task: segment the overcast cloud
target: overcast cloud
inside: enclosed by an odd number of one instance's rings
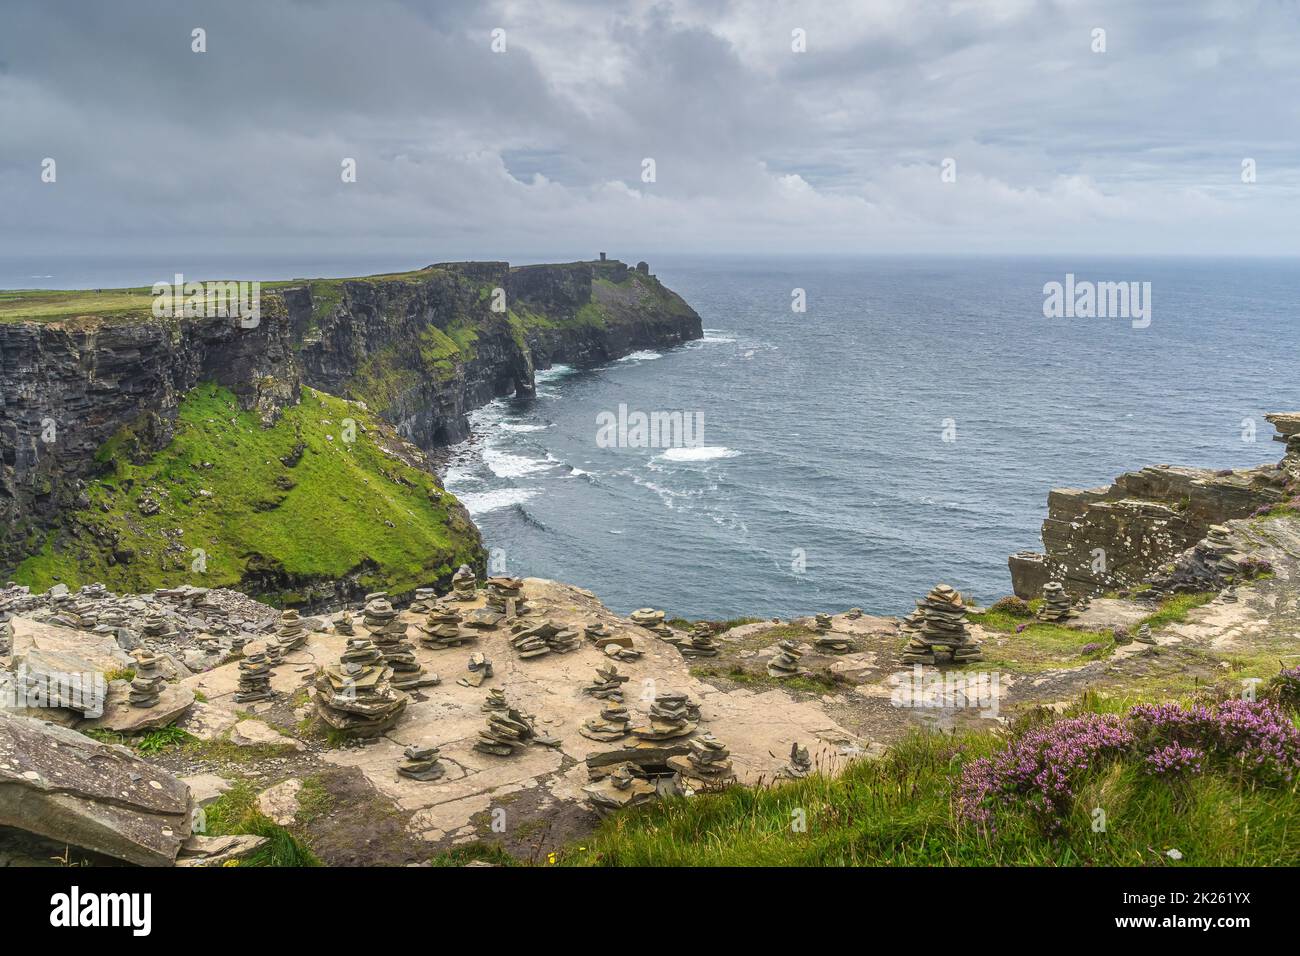
[[[5,0],[0,39],[0,253],[83,254],[103,250],[365,250],[412,254],[419,260],[612,250],[635,256],[665,251],[1206,253],[1296,255],[1300,250],[1300,5],[1294,0],[1035,2],[1031,0],[862,0],[858,2],[401,2],[397,0],[98,3]],[[191,30],[206,29],[207,53],[191,52]],[[357,161],[357,183],[340,181],[345,156]],[[57,182],[40,181],[45,157],[57,162]],[[1258,182],[1242,183],[1242,161],[1256,161]],[[944,159],[956,160],[956,182],[940,181]],[[642,160],[655,159],[657,181],[642,182]],[[491,51],[493,29],[505,30],[506,53]],[[795,28],[806,31],[807,52],[790,49]],[[1106,30],[1106,53],[1093,52],[1093,29]]]

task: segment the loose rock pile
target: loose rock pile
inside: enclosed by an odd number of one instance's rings
[[[456,683],[468,687],[480,687],[485,680],[493,677],[493,668],[491,660],[479,651],[471,654],[468,665],[469,676],[459,678]]]
[[[317,714],[330,726],[353,737],[368,739],[378,736],[394,726],[409,701],[408,696],[391,685],[391,670],[386,665],[381,651],[368,639],[354,638],[349,640],[338,664],[327,667],[315,682]]]
[[[925,599],[918,601],[919,620],[912,619],[911,638],[902,656],[903,663],[936,664],[936,652],[945,652],[953,663],[979,660],[982,656],[979,646],[972,639],[967,629],[965,605],[960,594],[951,587],[941,584],[932,590]]]
[[[473,750],[499,756],[511,756],[534,740],[536,733],[532,720],[529,716],[514,708],[508,707],[504,710],[491,710],[488,715],[486,729],[480,731]]]

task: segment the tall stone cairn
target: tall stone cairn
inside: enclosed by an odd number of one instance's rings
[[[1045,622],[1060,623],[1077,616],[1072,606],[1072,600],[1060,582],[1051,581],[1043,586],[1043,603],[1038,614],[1038,619]]]
[[[914,629],[902,657],[904,663],[936,664],[939,652],[953,663],[979,660],[982,656],[979,646],[972,640],[967,627],[965,604],[959,592],[945,584],[939,584],[922,600],[917,602],[918,618],[912,621]]]
[[[392,671],[387,667],[382,654],[372,641],[360,637],[349,640],[338,664],[325,668],[315,681],[315,699],[318,716],[330,726],[350,736],[364,739],[379,736],[397,723],[409,700],[406,694],[394,687],[391,682]]]

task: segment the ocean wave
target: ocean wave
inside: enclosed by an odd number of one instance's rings
[[[536,496],[540,490],[535,488],[506,488],[482,492],[461,493],[457,496],[472,516],[500,509],[519,506]]]
[[[575,370],[570,366],[557,364],[548,369],[538,370],[534,372],[534,383],[550,382],[572,373]]]
[[[541,431],[553,427],[552,423],[543,425],[508,422],[498,422],[497,426],[507,431],[523,433]]]
[[[485,447],[483,451],[483,461],[495,476],[502,478],[518,478],[548,470],[558,463],[554,460],[543,460],[510,453],[491,447]]]
[[[672,462],[694,462],[714,460],[735,457],[742,453],[722,446],[699,446],[699,447],[668,448],[658,457]]]
[[[622,362],[641,361],[646,361],[659,359],[663,357],[661,353],[648,350],[641,350],[630,354],[618,360]]]

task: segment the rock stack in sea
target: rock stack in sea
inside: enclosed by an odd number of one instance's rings
[[[523,596],[523,579],[497,576],[488,578],[485,583],[485,606],[502,615],[507,621],[527,613],[528,609]]]
[[[783,678],[796,676],[800,672],[799,660],[804,652],[791,640],[781,640],[777,646],[777,652],[768,663],[767,670],[770,677]]]
[[[663,693],[658,695],[650,707],[648,723],[633,728],[632,732],[641,742],[654,742],[668,740],[688,735],[696,729],[698,718],[698,708],[694,708],[686,695],[679,693]]]
[[[431,746],[424,747],[413,745],[405,748],[404,759],[397,768],[398,774],[419,781],[434,781],[444,777],[445,769],[440,763],[440,748]]]
[[[687,638],[676,645],[683,657],[690,658],[716,657],[719,653],[719,647],[713,636],[713,629],[707,622],[698,622],[692,626]]]
[[[808,750],[800,746],[797,741],[792,744],[789,763],[785,769],[786,775],[796,778],[803,778],[813,771],[812,761]]]
[[[130,684],[128,700],[131,707],[140,708],[151,708],[157,705],[162,693],[165,681],[160,667],[161,659],[151,651],[142,649],[136,651],[134,655],[136,663],[135,674]]]
[[[338,664],[326,667],[315,682],[317,711],[322,720],[337,730],[358,738],[373,738],[390,729],[402,714],[409,700],[406,694],[391,685],[391,673],[382,654],[372,641],[362,638],[349,639]]]
[[[267,700],[273,695],[270,684],[271,666],[264,651],[255,651],[245,655],[238,665],[239,676],[238,689],[234,696],[235,702],[246,703]]]
[[[300,618],[298,611],[290,609],[282,612],[275,639],[280,646],[282,653],[295,649],[305,644],[307,637],[307,632]]]
[[[1146,623],[1143,623],[1139,626],[1137,634],[1132,638],[1138,643],[1149,645],[1153,645],[1157,643],[1152,635],[1150,626]]]
[[[678,789],[695,791],[718,788],[736,781],[728,749],[709,733],[690,740],[689,751],[685,756],[669,756],[666,765],[677,774]]]
[[[480,687],[485,680],[493,677],[493,662],[480,652],[473,652],[470,657],[468,664],[468,675],[458,679],[457,684],[468,687]]]
[[[639,805],[655,799],[658,789],[646,779],[645,773],[640,766],[627,760],[614,766],[606,773],[583,789],[591,806],[602,818],[626,807]]]
[[[449,596],[452,600],[461,601],[474,601],[477,595],[477,580],[473,572],[468,565],[461,565],[452,579],[452,591]]]
[[[579,733],[590,739],[603,742],[610,742],[622,739],[631,732],[631,717],[626,708],[620,703],[610,701],[605,703],[597,717],[590,718],[579,729]]]
[[[461,616],[456,609],[445,604],[437,603],[429,611],[425,620],[419,627],[423,635],[420,639],[421,643],[427,647],[439,649],[444,648],[455,647],[476,639],[477,635],[473,632],[463,630],[460,626]]]
[[[583,688],[582,692],[599,699],[623,702],[623,690],[622,685],[629,680],[629,676],[619,674],[616,666],[611,663],[598,666],[596,670],[596,679],[594,683]]]
[[[920,624],[911,634],[911,639],[902,656],[903,663],[936,663],[936,651],[946,653],[953,663],[979,660],[982,656],[978,645],[972,639],[967,628],[965,604],[959,592],[948,586],[942,584],[935,587],[918,605]]]
[[[334,633],[341,636],[350,637],[355,635],[354,622],[354,617],[346,608],[333,618],[332,622]]]
[[[480,752],[500,756],[510,756],[527,746],[536,736],[535,728],[529,716],[514,708],[507,707],[504,711],[494,709],[488,712],[486,727],[479,734],[473,749]]]
[[[1070,597],[1060,582],[1050,581],[1043,586],[1043,603],[1038,612],[1038,620],[1047,622],[1061,623],[1076,616]]]

